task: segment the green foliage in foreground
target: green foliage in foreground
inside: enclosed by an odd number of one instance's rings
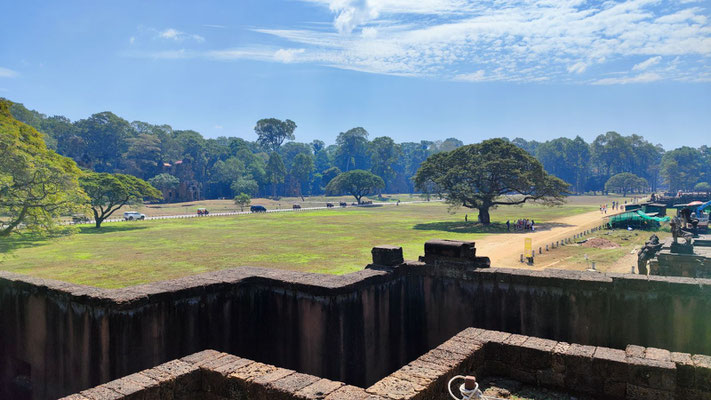
[[[0,269],[47,278],[111,288],[180,277],[197,273],[246,265],[328,273],[347,273],[361,269],[371,261],[370,251],[373,246],[387,244],[403,246],[406,259],[415,259],[422,254],[425,241],[436,238],[473,240],[484,236],[477,224],[464,222],[464,214],[449,214],[447,205],[440,203],[326,210],[317,212],[283,213],[187,219],[109,223],[99,230],[84,226],[77,235],[48,239],[37,239],[27,236],[13,236],[0,242]],[[495,223],[523,217],[535,219],[538,226],[544,228],[545,221],[594,210],[590,205],[569,205],[554,208],[528,204],[521,207],[500,207],[494,215]]]
[[[42,134],[30,126],[16,120],[9,112],[9,104],[5,101],[0,101],[0,216],[4,217],[4,223],[0,223],[0,237],[6,236],[19,227],[24,226],[26,231],[45,232],[54,230],[59,216],[76,210],[85,198],[78,184],[79,169],[71,159],[61,156],[46,147]]]

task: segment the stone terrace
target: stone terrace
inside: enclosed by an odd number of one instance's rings
[[[497,331],[469,328],[365,389],[211,350],[192,354],[64,398],[63,400],[127,400],[196,399],[215,400],[238,399],[275,399],[279,400],[304,399],[348,400],[369,399],[445,399],[449,378],[461,374],[476,374],[479,378],[491,375],[510,378],[524,383],[552,388],[570,393],[608,399],[677,399],[698,400],[711,398],[711,357],[631,345],[625,350],[566,343]]]

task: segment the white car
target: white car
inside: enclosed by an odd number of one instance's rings
[[[146,216],[143,214],[138,212],[132,211],[128,211],[130,212],[125,212],[123,213],[124,219],[128,221],[133,220],[144,220]]]

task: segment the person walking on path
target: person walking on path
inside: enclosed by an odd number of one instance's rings
[[[507,228],[507,232],[511,231],[510,230],[510,220],[507,220],[506,224]]]

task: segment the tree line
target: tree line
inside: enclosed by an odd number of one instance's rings
[[[367,171],[381,178],[383,182],[378,191],[394,193],[412,193],[418,191],[413,179],[421,164],[430,156],[462,147],[464,143],[457,139],[397,143],[389,136],[371,137],[366,129],[358,127],[339,133],[334,144],[326,145],[321,139],[306,143],[296,141],[299,126],[293,121],[270,118],[257,121],[254,128],[258,140],[250,141],[235,137],[205,138],[194,130],[174,130],[170,125],[156,125],[139,121],[130,122],[110,112],[97,113],[75,122],[61,116],[47,116],[12,102],[10,109],[14,117],[43,133],[48,148],[72,159],[82,168],[100,172],[128,174],[148,181],[162,192],[166,201],[190,201],[198,199],[231,198],[243,193],[253,196],[302,196],[328,193],[328,184],[341,173],[356,170]],[[692,190],[705,188],[711,180],[711,148],[705,145],[698,148],[684,146],[668,152],[638,135],[624,136],[615,132],[606,132],[589,144],[580,137],[555,139],[543,142],[521,139],[503,139],[521,148],[539,160],[546,171],[568,183],[572,192],[607,192],[623,181],[625,190]],[[607,185],[610,178],[621,173],[629,173],[640,179],[617,179]]]

